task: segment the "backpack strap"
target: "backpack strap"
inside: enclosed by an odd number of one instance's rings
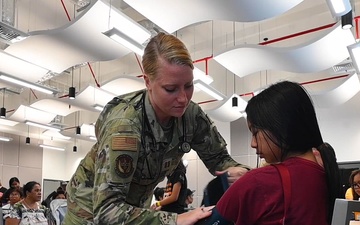
[[[285,220],[288,208],[289,208],[291,199],[291,184],[290,175],[289,171],[285,165],[280,163],[281,164],[270,164],[275,167],[279,173],[280,174],[283,187],[284,197],[284,216],[281,222],[283,224],[285,224]]]

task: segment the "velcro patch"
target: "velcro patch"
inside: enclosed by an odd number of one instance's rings
[[[133,163],[133,158],[130,156],[126,154],[122,154],[116,158],[116,164],[115,171],[119,176],[123,178],[127,178],[130,177],[134,170]]]
[[[116,137],[112,137],[111,144],[112,142],[112,150],[116,151],[121,150],[133,151],[137,151],[137,147],[138,143],[137,138],[133,137],[125,136],[114,136]]]

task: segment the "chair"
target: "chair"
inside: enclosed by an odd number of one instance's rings
[[[62,224],[64,218],[67,210],[67,200],[65,199],[55,199],[50,202],[51,215],[55,220],[55,224],[58,225]]]
[[[0,209],[0,225],[4,225],[5,223],[3,218],[3,214],[1,206]]]
[[[350,220],[354,220],[354,216],[353,212],[360,212],[360,201],[349,200],[345,199],[336,199],[335,202],[333,216],[331,225],[349,225]]]

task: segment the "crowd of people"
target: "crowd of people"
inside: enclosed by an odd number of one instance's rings
[[[174,35],[160,33],[151,38],[146,47],[142,59],[146,89],[116,97],[105,106],[96,123],[95,132],[98,140],[81,162],[69,182],[66,190],[57,190],[40,204],[41,194],[41,185],[36,181],[27,182],[21,190],[19,180],[14,179],[9,184],[13,191],[6,191],[2,196],[2,201],[11,204],[5,216],[6,224],[28,224],[33,220],[40,224],[48,224],[47,219],[49,203],[54,199],[67,198],[67,209],[63,225],[81,224],[147,224],[192,225],[216,216],[222,220],[239,225],[246,224],[290,224],[327,225],[331,224],[334,203],[336,198],[342,198],[339,170],[334,149],[323,140],[312,101],[305,89],[299,83],[284,81],[273,84],[249,100],[246,110],[248,128],[252,135],[251,146],[259,157],[265,160],[269,165],[254,169],[235,161],[228,153],[225,142],[213,122],[198,105],[191,100],[194,89],[193,76],[193,62],[185,45]],[[194,150],[213,176],[225,174],[229,187],[217,203],[211,206],[189,207],[193,200],[193,191],[187,187],[186,170],[181,160],[190,149]],[[350,177],[353,199],[359,200],[360,175],[359,170],[353,172]],[[166,187],[161,188],[156,185],[167,177]],[[151,204],[153,193],[156,201]]]
[[[35,224],[44,225],[60,225],[60,223],[56,223],[56,218],[52,216],[51,205],[52,201],[58,199],[66,199],[66,191],[63,189],[64,187],[60,185],[58,189],[52,193],[40,204],[42,197],[42,191],[40,182],[33,181],[27,182],[22,188],[19,180],[16,176],[9,179],[9,189],[4,187],[1,189],[3,194],[0,198],[2,203],[2,216],[3,224],[10,225],[31,225]]]

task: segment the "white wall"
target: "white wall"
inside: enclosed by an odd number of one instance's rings
[[[360,114],[360,95],[359,93],[349,101],[344,104],[334,107],[330,109],[322,108],[317,108],[317,114],[319,123],[323,136],[323,140],[328,143],[332,145],[335,150],[337,157],[338,162],[351,161],[360,161]]]
[[[73,149],[74,144],[70,144],[64,145],[66,151],[60,151],[54,150],[44,149],[43,158],[43,179],[62,180],[69,180],[75,171],[78,165],[81,160],[91,148],[94,143],[93,142],[83,141],[78,140],[76,143],[78,151],[74,154]],[[59,144],[56,146],[60,146]]]

